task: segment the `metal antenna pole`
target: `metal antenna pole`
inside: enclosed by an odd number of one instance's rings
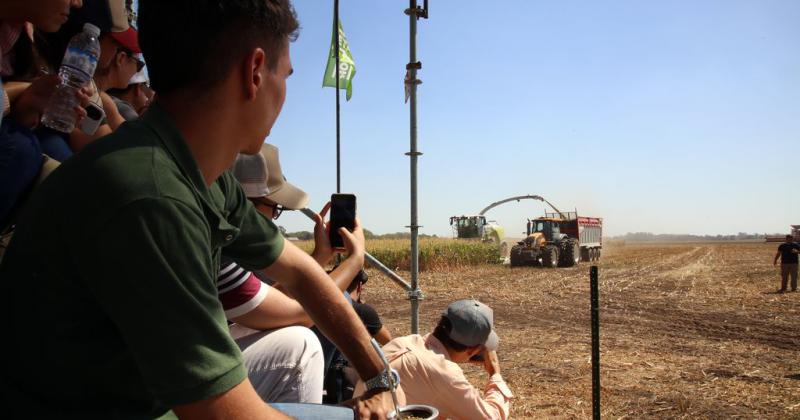
[[[341,164],[340,145],[340,96],[339,92],[340,86],[340,51],[339,28],[339,0],[334,0],[334,44],[336,84],[335,88],[336,102],[336,192],[341,193],[341,183],[340,168]]]
[[[405,83],[409,84],[410,116],[410,150],[407,154],[410,158],[410,223],[409,227],[411,231],[411,286],[412,290],[407,293],[411,304],[411,334],[417,334],[419,330],[419,302],[423,297],[419,287],[419,258],[418,235],[419,231],[418,216],[417,173],[418,157],[423,154],[417,151],[417,86],[420,82],[417,78],[417,70],[421,69],[421,62],[417,62],[416,51],[417,19],[422,18],[427,18],[427,0],[425,2],[426,8],[418,8],[416,0],[410,0],[409,7],[405,12],[409,17],[409,28],[410,32],[409,45],[409,62],[406,67],[409,76]]]

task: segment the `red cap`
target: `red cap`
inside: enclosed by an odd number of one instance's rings
[[[129,27],[127,30],[120,32],[108,32],[109,37],[110,36],[123,47],[129,50],[133,53],[142,53],[138,41],[138,33],[133,27]]]

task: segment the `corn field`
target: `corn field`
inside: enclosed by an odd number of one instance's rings
[[[499,264],[501,260],[501,251],[499,245],[477,241],[440,238],[425,238],[419,240],[419,267],[421,271],[449,269],[453,268],[489,264]],[[367,251],[377,259],[391,269],[410,270],[410,241],[406,239],[374,239],[366,241]],[[305,251],[310,253],[313,249],[314,241],[296,241],[295,244]]]

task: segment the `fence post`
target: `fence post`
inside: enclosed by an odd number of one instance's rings
[[[591,330],[592,338],[592,354],[591,358],[592,368],[592,396],[593,420],[600,420],[600,354],[599,331],[599,311],[598,266],[591,266],[590,271]]]

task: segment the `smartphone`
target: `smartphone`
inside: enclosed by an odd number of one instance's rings
[[[105,117],[105,113],[103,109],[96,105],[91,102],[85,109],[87,113],[86,117],[83,118],[80,124],[80,128],[85,134],[89,135],[93,135],[100,126],[102,121]]]
[[[343,239],[338,231],[340,227],[344,227],[351,231],[355,228],[356,206],[356,197],[352,194],[332,194],[331,199],[331,212],[329,224],[330,228],[330,242],[332,247],[342,249],[344,245]]]
[[[470,361],[480,362],[484,361],[484,354],[483,352],[472,356],[470,359]]]

